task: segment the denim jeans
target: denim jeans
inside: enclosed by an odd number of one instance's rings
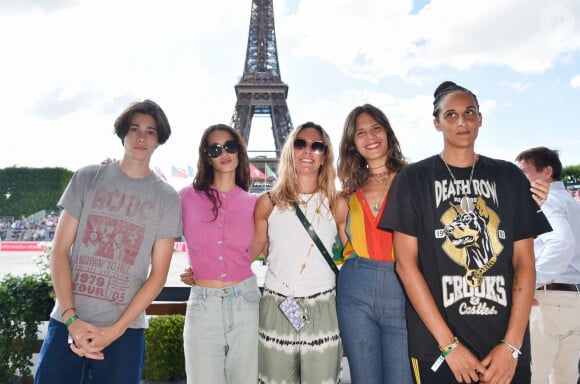
[[[405,298],[403,288],[394,270],[394,263],[382,262],[356,257],[346,261],[340,270],[337,288],[337,310],[340,330],[349,365],[352,384],[403,384],[412,383],[411,367],[408,353],[407,334],[405,315]]]
[[[225,288],[209,288],[192,286],[187,308],[184,332],[184,345],[187,379],[188,384],[196,383],[227,384],[256,384],[258,374],[258,322],[260,293],[255,276],[235,285]]]
[[[139,384],[141,379],[145,354],[144,329],[127,329],[124,334],[104,349],[104,360],[96,360],[80,357],[70,350],[68,342],[68,332],[64,324],[54,319],[50,319],[46,336],[40,352],[38,366],[34,381],[35,384],[86,384],[91,375],[95,384],[109,384],[116,383]]]

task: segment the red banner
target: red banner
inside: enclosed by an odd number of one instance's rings
[[[40,246],[42,242],[22,242],[4,241],[0,243],[0,251],[10,252],[17,251],[43,251],[43,247]]]
[[[177,252],[187,252],[186,242],[175,242],[174,245],[174,251]]]
[[[23,251],[26,252],[39,251],[43,251],[45,246],[50,243],[44,242],[24,242],[4,241],[0,241],[0,251],[9,252]],[[175,252],[187,252],[186,242],[175,242],[174,247]]]

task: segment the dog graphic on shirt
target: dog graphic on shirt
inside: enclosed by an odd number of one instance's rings
[[[487,206],[483,198],[477,197],[475,204],[470,201],[457,205],[450,204],[451,208],[443,215],[442,220],[445,225],[444,232],[447,239],[443,247],[450,258],[460,265],[464,266],[468,272],[466,276],[475,286],[479,285],[483,275],[495,262],[502,247],[497,237],[499,222],[497,214]]]

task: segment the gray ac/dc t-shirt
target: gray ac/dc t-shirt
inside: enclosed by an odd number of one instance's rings
[[[78,317],[100,327],[110,326],[120,317],[148,276],[154,242],[159,239],[179,237],[182,232],[180,200],[176,190],[153,173],[142,179],[132,179],[121,171],[119,164],[115,162],[110,164],[92,165],[79,169],[74,175],[57,204],[80,222],[70,256],[74,305]],[[129,328],[146,328],[148,324],[144,312],[135,319]],[[50,317],[63,322],[58,300]]]

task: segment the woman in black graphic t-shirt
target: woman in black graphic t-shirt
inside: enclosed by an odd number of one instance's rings
[[[434,125],[437,130],[443,133],[444,147],[441,153],[404,168],[392,186],[389,205],[379,224],[381,228],[393,230],[397,272],[401,278],[410,302],[407,308],[409,351],[415,366],[415,380],[426,383],[469,382],[530,382],[529,335],[527,325],[534,289],[534,273],[533,237],[551,229],[537,203],[542,197],[527,198],[530,184],[514,164],[477,155],[474,146],[482,120],[476,96],[468,90],[451,82],[444,82],[435,90]]]

